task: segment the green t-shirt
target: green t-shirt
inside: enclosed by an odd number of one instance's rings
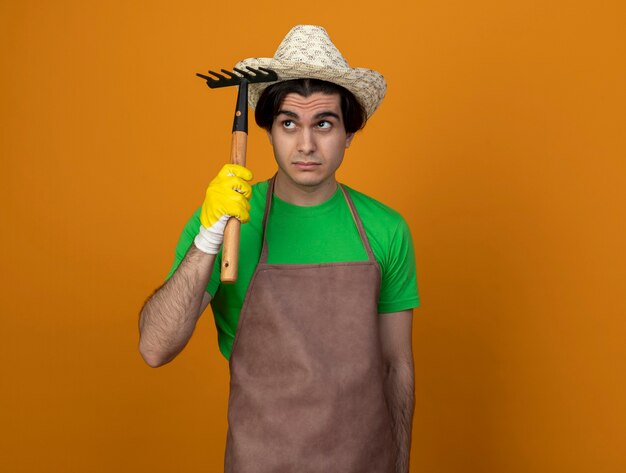
[[[367,260],[367,254],[342,191],[338,188],[334,195],[324,203],[315,206],[301,207],[287,203],[274,195],[268,223],[268,264],[313,264]],[[381,286],[378,310],[382,314],[419,307],[413,246],[409,228],[400,214],[375,200],[346,186],[362,221],[376,260],[381,268]],[[238,278],[235,284],[220,284],[221,251],[217,256],[215,265],[207,290],[212,296],[211,304],[218,333],[219,348],[223,355],[229,359],[243,301],[260,256],[262,244],[262,222],[268,186],[268,180],[253,185],[249,222],[241,226],[241,235]],[[178,242],[174,263],[167,277],[172,275],[184,257],[198,232],[200,221],[198,208],[187,223]]]

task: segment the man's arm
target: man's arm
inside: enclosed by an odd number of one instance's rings
[[[193,332],[198,319],[211,299],[206,290],[216,258],[223,241],[225,227],[230,216],[237,217],[243,224],[249,220],[250,199],[252,191],[249,181],[253,178],[251,171],[241,166],[227,163],[209,184],[200,213],[200,226],[193,243],[179,266],[169,280],[154,293],[146,302],[140,313],[139,327],[140,333],[139,350],[146,363],[155,368],[171,361],[185,347]]]
[[[396,455],[396,473],[408,473],[411,442],[412,421],[414,408],[414,370],[412,348],[412,309],[404,311],[379,315],[379,322],[382,353],[385,371],[384,389],[391,415],[394,441],[397,450]]]
[[[168,281],[158,289],[145,303],[140,313],[139,326],[140,333],[139,350],[146,363],[152,367],[159,367],[169,362],[177,356],[187,344],[195,328],[197,321],[206,308],[211,299],[210,295],[205,291],[214,265],[215,255],[205,253],[192,245],[180,265]]]

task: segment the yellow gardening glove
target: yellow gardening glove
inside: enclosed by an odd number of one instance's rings
[[[223,241],[224,229],[229,218],[236,217],[243,223],[249,222],[250,199],[252,192],[249,182],[252,178],[252,172],[245,167],[233,164],[226,164],[220,171],[216,177],[212,180],[207,189],[205,198],[200,215],[201,224],[199,232],[194,241],[195,246],[205,253],[212,254],[218,253]]]

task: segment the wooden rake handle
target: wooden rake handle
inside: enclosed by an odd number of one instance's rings
[[[237,105],[236,104],[231,147],[231,163],[246,166],[247,131],[248,119],[248,83],[274,82],[278,80],[278,76],[275,71],[261,67],[255,68],[246,66],[246,70],[233,68],[234,72],[223,69],[219,73],[209,70],[209,76],[197,73],[196,75],[205,80],[210,89],[233,86],[238,85]],[[221,268],[221,283],[235,283],[238,275],[238,264],[240,233],[240,221],[235,218],[230,218],[225,228]]]
[[[231,217],[228,221],[224,233],[224,239],[221,266],[221,283],[232,283],[236,282],[238,275],[238,267],[240,236],[240,229],[241,223],[237,218]],[[247,133],[243,131],[233,131],[232,136],[230,162],[234,164],[246,166]]]

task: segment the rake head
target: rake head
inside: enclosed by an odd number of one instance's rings
[[[208,73],[215,77],[208,76],[198,73],[196,75],[201,78],[205,79],[209,88],[218,88],[239,85],[244,80],[248,83],[272,82],[278,80],[278,76],[273,70],[261,67],[256,68],[248,67],[246,66],[247,72],[236,68],[232,68],[237,74],[224,69],[221,69],[222,74],[209,70]]]

